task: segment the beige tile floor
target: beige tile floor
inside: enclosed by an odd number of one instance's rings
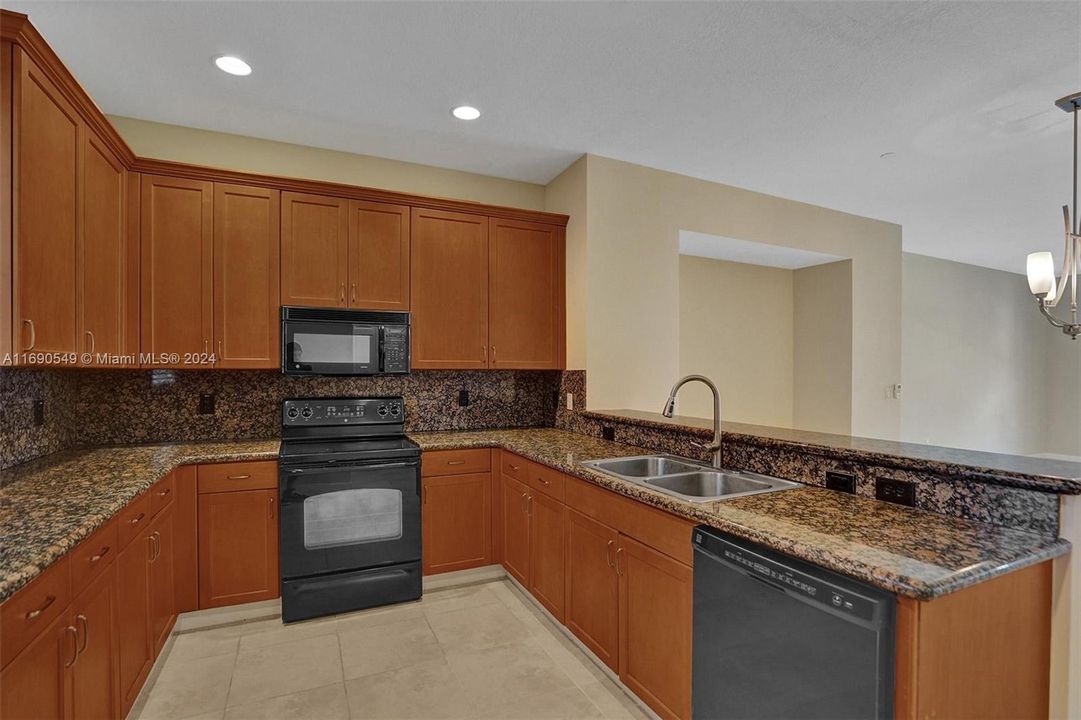
[[[342,719],[424,719],[433,718],[554,719],[558,718],[637,719],[649,716],[506,580],[429,592],[418,602],[285,626],[273,619],[178,634],[145,700],[131,715],[141,720]]]

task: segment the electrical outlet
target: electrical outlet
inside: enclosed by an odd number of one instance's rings
[[[915,507],[915,484],[910,481],[881,477],[875,479],[875,495],[876,499],[911,507]]]
[[[566,400],[566,410],[574,410],[574,393],[567,393]]]
[[[615,441],[615,431],[613,427],[609,426],[603,426],[602,429],[602,435],[603,439],[611,441]]]
[[[826,471],[825,476],[825,486],[829,489],[852,494],[856,493],[856,479],[854,475],[850,473],[838,471]]]
[[[462,407],[466,407],[470,405],[470,397],[468,389],[463,389],[459,391],[458,398],[458,405]]]
[[[43,400],[34,400],[32,406],[32,420],[34,426],[42,426],[45,421],[44,411],[45,409]]]
[[[216,405],[216,396],[211,393],[200,394],[198,410],[198,414],[203,415],[211,415],[215,413]]]

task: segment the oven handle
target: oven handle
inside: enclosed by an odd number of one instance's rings
[[[364,469],[379,469],[399,467],[419,467],[419,460],[388,462],[379,462],[366,464],[362,463],[356,463],[337,465],[326,465],[295,468],[281,468],[280,473],[290,475],[301,475],[311,473],[326,474],[324,473]],[[421,494],[421,479],[418,472],[416,493],[419,498]]]

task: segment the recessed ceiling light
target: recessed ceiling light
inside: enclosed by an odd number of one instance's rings
[[[234,56],[219,56],[214,61],[218,68],[227,73],[238,76],[246,76],[251,74],[252,70],[251,66],[241,59]]]
[[[474,120],[480,117],[480,111],[474,107],[466,105],[462,105],[454,108],[451,111],[454,117],[463,120]]]

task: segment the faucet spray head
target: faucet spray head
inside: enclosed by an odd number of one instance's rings
[[[675,395],[670,395],[666,402],[662,413],[664,417],[669,418],[673,416],[675,410],[675,406],[676,400]]]

